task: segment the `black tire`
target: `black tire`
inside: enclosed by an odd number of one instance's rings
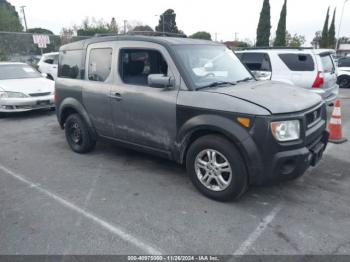
[[[350,76],[344,75],[343,76],[339,76],[338,79],[339,87],[342,88],[350,88]]]
[[[241,155],[233,143],[221,136],[217,135],[208,135],[200,138],[193,142],[188,151],[186,157],[186,165],[188,174],[193,184],[201,193],[210,198],[219,201],[226,201],[235,200],[244,194],[248,186],[248,177],[244,161]],[[232,171],[230,183],[229,182],[227,188],[221,191],[215,191],[210,189],[203,185],[197,175],[195,165],[196,158],[206,149],[217,151],[225,157],[229,163]]]
[[[1,113],[0,111],[0,119],[3,118],[7,117],[6,116],[6,113]]]
[[[96,145],[96,141],[91,134],[91,130],[90,129],[83,119],[79,114],[72,114],[68,116],[68,117],[65,123],[65,133],[67,141],[69,145],[74,152],[81,153],[85,153],[89,152],[94,149],[95,145]]]

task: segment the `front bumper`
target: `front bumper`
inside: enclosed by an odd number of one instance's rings
[[[0,112],[5,113],[18,112],[22,112],[41,109],[51,108],[55,107],[54,100],[54,95],[51,95],[47,96],[34,97],[18,98],[4,98],[0,99]]]
[[[256,118],[252,133],[256,147],[261,159],[257,165],[253,162],[247,162],[251,166],[255,165],[255,173],[250,172],[250,183],[257,185],[278,181],[292,179],[300,176],[311,166],[315,166],[321,159],[328,142],[328,138],[329,134],[326,130],[327,111],[324,103],[299,113],[272,116],[270,120],[262,118]],[[278,142],[272,135],[270,128],[270,121],[288,120],[289,119],[299,119],[301,124],[301,135],[299,140],[287,142]],[[313,114],[317,112],[317,117]],[[264,132],[260,130],[265,130]]]
[[[295,178],[300,176],[311,166],[316,166],[318,162],[322,159],[323,153],[327,147],[329,134],[327,131],[324,131],[321,136],[316,139],[312,145],[298,149],[280,152],[274,155],[271,166],[264,171],[270,174],[268,177],[272,180],[286,180]]]

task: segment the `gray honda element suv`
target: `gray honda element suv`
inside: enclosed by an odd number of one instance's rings
[[[189,175],[195,187],[207,197],[222,201],[239,198],[246,190],[248,185],[295,178],[303,174],[310,165],[314,166],[321,158],[328,140],[328,134],[326,130],[326,106],[319,96],[299,88],[272,81],[260,82],[256,81],[234,53],[223,45],[215,42],[171,37],[137,36],[98,37],[62,46],[59,53],[59,65],[55,96],[59,125],[64,129],[68,143],[72,150],[79,153],[91,151],[99,138],[104,138],[130,148],[150,153],[185,164]]]

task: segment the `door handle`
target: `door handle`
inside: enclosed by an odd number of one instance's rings
[[[114,94],[110,95],[110,98],[114,99],[119,101],[122,100],[122,95],[119,93],[112,93]]]

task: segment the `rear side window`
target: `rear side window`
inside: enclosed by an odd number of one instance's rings
[[[159,74],[168,75],[168,66],[166,62],[160,52],[155,50],[129,49],[122,49],[120,53],[119,70],[120,75],[124,83],[133,85],[137,85],[148,86],[148,75],[153,74]]]
[[[51,56],[46,56],[44,60],[45,63],[50,64],[57,64],[58,62],[58,55],[49,55]]]
[[[325,73],[334,72],[335,69],[334,66],[333,62],[330,56],[328,55],[326,56],[321,56],[321,61],[323,66],[323,70]]]
[[[281,59],[288,68],[292,71],[314,71],[315,69],[315,65],[312,56],[308,54],[279,54],[280,59]]]
[[[341,67],[350,67],[350,58],[346,58],[344,59],[339,59],[339,61],[338,66]]]
[[[80,72],[82,68],[82,54],[83,54],[82,50],[68,50],[70,51],[66,51],[60,52],[59,58],[58,77],[65,78],[78,79],[82,78],[80,76]]]
[[[241,55],[241,61],[247,66],[249,70],[254,71],[267,71],[271,72],[271,66],[269,58],[267,54],[263,53],[243,53],[245,54]]]
[[[350,67],[350,58],[341,58],[340,60],[339,58],[338,66],[341,67]]]
[[[103,82],[107,79],[111,72],[111,68],[112,56],[113,51],[112,48],[100,48],[98,49],[91,49],[89,57],[88,78],[91,81],[96,81]]]

